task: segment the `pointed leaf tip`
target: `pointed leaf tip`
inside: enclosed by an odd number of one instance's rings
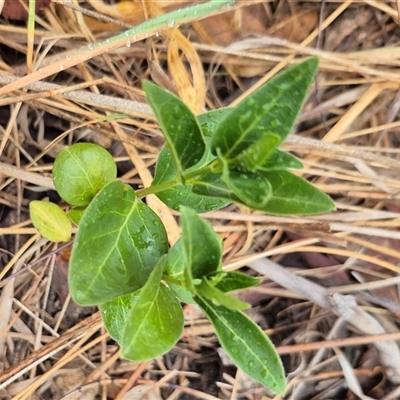
[[[251,377],[277,393],[283,393],[285,390],[285,375],[282,363],[272,343],[260,328],[242,312],[237,310],[232,310],[222,305],[216,305],[210,300],[200,295],[196,295],[195,300],[212,324],[219,340],[224,349],[235,364]]]
[[[188,270],[189,270],[192,279],[200,279],[204,276],[210,273],[215,272],[221,268],[222,246],[222,240],[214,230],[211,224],[199,216],[192,210],[186,207],[182,207],[181,212],[182,240],[183,248]]]
[[[200,161],[205,151],[205,144],[201,129],[196,118],[189,108],[178,98],[167,91],[148,81],[143,81],[143,88],[146,94],[147,99],[155,114],[158,122],[166,138],[169,149],[172,155],[173,160],[180,174],[184,171]]]
[[[218,151],[228,160],[234,160],[239,154],[258,141],[267,132],[271,132],[279,136],[282,143],[291,130],[303,105],[310,85],[315,75],[318,63],[318,58],[311,58],[289,68],[275,76],[232,109],[217,125],[212,141],[212,151],[216,155]]]

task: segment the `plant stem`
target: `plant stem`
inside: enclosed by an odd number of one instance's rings
[[[214,160],[212,161],[201,168],[197,170],[184,174],[184,179],[186,182],[192,180],[200,175],[206,174],[207,173],[218,172],[219,170],[219,162],[218,160]]]
[[[142,198],[148,195],[157,193],[171,188],[175,186],[180,183],[177,179],[170,181],[159,184],[153,186],[153,185],[136,191],[136,195],[138,198]]]
[[[136,191],[136,195],[138,198],[142,198],[148,195],[157,193],[171,188],[178,185],[182,185],[182,183],[178,177],[173,180],[169,181],[147,187]],[[210,163],[199,169],[188,173],[183,175],[183,180],[186,185],[191,183],[187,181],[194,181],[196,177],[197,177],[206,173],[216,172],[219,166],[218,160],[215,160],[210,162]]]

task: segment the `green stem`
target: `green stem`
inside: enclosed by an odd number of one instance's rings
[[[142,198],[148,195],[157,193],[171,188],[178,185],[182,185],[181,181],[178,177],[173,180],[150,186],[136,191],[136,195],[138,198]],[[212,172],[216,172],[219,167],[219,160],[214,160],[200,169],[193,171],[183,175],[183,180],[186,184],[190,184],[190,181],[194,181],[196,177],[206,173]]]
[[[174,180],[162,183],[157,185],[153,185],[136,191],[136,195],[138,198],[142,198],[148,195],[157,193],[171,188],[181,183],[176,179]]]
[[[183,175],[184,180],[187,184],[189,182],[187,181],[195,180],[195,178],[199,176],[207,173],[216,172],[219,170],[219,160],[214,160],[197,170],[188,173]]]

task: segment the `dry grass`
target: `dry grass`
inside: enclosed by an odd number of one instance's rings
[[[399,111],[400,58],[399,37],[400,4],[397,0],[321,1],[239,1],[236,10],[176,29],[152,32],[148,38],[69,66],[67,53],[112,36],[122,29],[118,24],[135,25],[144,17],[154,16],[174,6],[174,1],[124,3],[130,10],[89,0],[64,5],[55,0],[37,19],[33,39],[23,25],[0,22],[0,84],[14,83],[17,76],[30,76],[29,92],[14,87],[0,98],[0,263],[1,267],[0,322],[1,398],[24,399],[121,399],[134,385],[145,384],[166,399],[278,399],[227,364],[222,364],[216,352],[218,345],[207,320],[192,306],[185,306],[186,324],[182,339],[171,353],[150,363],[134,364],[118,359],[118,347],[106,335],[96,310],[82,309],[72,304],[66,287],[67,254],[40,237],[30,224],[27,207],[31,199],[54,197],[51,173],[53,158],[63,146],[78,140],[94,141],[109,149],[118,162],[122,180],[137,187],[149,185],[162,138],[140,88],[141,79],[148,78],[180,95],[194,111],[235,104],[280,70],[311,54],[320,57],[320,73],[298,125],[284,147],[300,157],[306,166],[301,173],[334,198],[339,211],[327,215],[303,218],[272,217],[233,206],[207,215],[225,241],[225,269],[247,268],[265,278],[262,286],[239,294],[254,305],[251,313],[278,347],[288,375],[287,399],[399,399],[400,368],[399,341],[400,204]],[[176,215],[151,196],[146,201],[162,216],[172,243],[179,234]],[[33,73],[39,66],[53,72],[44,82]],[[82,15],[81,8],[91,9],[92,16],[107,15],[102,23]]]

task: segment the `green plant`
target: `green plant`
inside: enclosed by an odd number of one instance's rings
[[[80,305],[98,305],[105,325],[110,335],[120,344],[123,357],[133,361],[147,360],[165,353],[179,340],[183,327],[183,315],[179,301],[198,304],[213,325],[221,344],[235,363],[253,378],[277,392],[283,392],[285,387],[284,373],[280,359],[272,344],[259,327],[242,312],[250,305],[229,295],[231,291],[247,288],[258,283],[259,279],[237,272],[225,272],[222,267],[222,242],[209,223],[200,217],[197,213],[218,209],[233,201],[254,209],[278,215],[289,214],[305,215],[331,211],[335,206],[329,197],[309,183],[287,169],[302,167],[301,161],[278,148],[293,127],[317,68],[317,59],[311,58],[277,75],[236,107],[209,112],[196,117],[178,98],[149,82],[144,82],[143,87],[166,139],[166,144],[159,155],[154,181],[150,187],[135,191],[129,186],[116,179],[116,168],[111,158],[104,150],[93,144],[76,144],[66,148],[57,156],[53,172],[55,185],[61,197],[72,205],[68,215],[79,226],[70,260],[69,285],[74,300]],[[181,212],[181,237],[169,250],[166,232],[160,218],[140,199],[152,192],[170,207]],[[36,213],[37,202],[33,202],[31,208],[32,222],[46,236],[52,240],[44,212]],[[60,240],[60,231],[65,228],[56,223],[54,240]]]

